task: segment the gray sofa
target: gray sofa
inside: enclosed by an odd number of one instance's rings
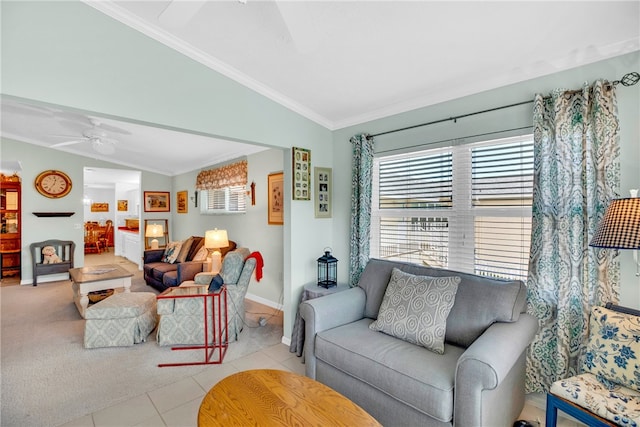
[[[343,394],[359,405],[385,426],[511,426],[523,408],[524,402],[525,350],[539,327],[537,319],[525,313],[526,288],[521,281],[506,281],[469,274],[406,263],[373,259],[368,262],[357,286],[345,291],[306,301],[300,305],[300,313],[305,322],[305,342],[304,347],[306,374]],[[394,267],[411,274],[437,277],[456,276],[461,278],[450,313],[446,319],[444,354],[437,354],[423,347],[368,328],[376,318]]]

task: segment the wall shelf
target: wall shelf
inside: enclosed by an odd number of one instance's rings
[[[34,215],[38,217],[69,217],[75,214],[75,212],[33,212]]]

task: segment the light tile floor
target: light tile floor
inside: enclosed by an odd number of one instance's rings
[[[65,424],[59,427],[130,427],[134,426],[145,427],[197,427],[197,415],[201,400],[212,386],[223,378],[236,372],[251,369],[279,369],[298,373],[304,376],[304,365],[295,354],[289,352],[289,347],[283,344],[278,344],[239,359],[212,366],[198,374],[133,398],[126,402],[94,412]],[[532,394],[527,396],[524,408],[519,418],[533,422],[533,426],[545,427],[545,409],[546,400],[544,394]],[[583,427],[583,424],[559,412],[558,427]],[[85,264],[110,263],[104,253],[102,256],[85,256]],[[265,311],[253,309],[251,311]]]
[[[63,425],[65,427],[105,427],[110,426],[119,427],[142,426],[193,427],[197,426],[197,416],[200,403],[209,389],[219,381],[229,375],[243,370],[264,368],[285,370],[294,372],[304,375],[304,366],[294,354],[289,352],[289,347],[282,344],[278,344],[236,360],[219,365],[215,365],[194,376],[185,378],[175,383],[133,398],[126,402],[106,408],[72,421]]]

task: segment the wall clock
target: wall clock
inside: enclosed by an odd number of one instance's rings
[[[60,198],[66,196],[71,190],[72,186],[72,182],[68,175],[63,172],[56,170],[47,170],[38,175],[35,180],[35,186],[38,192],[48,198]]]

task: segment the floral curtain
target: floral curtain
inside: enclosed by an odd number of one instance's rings
[[[226,187],[237,186],[245,186],[247,183],[247,161],[243,160],[238,162],[233,163],[213,169],[201,171],[197,176],[196,185],[196,190],[211,190],[222,189]]]
[[[354,135],[350,140],[353,146],[352,181],[350,239],[350,249],[349,270],[350,286],[356,286],[363,270],[369,258],[370,248],[369,235],[371,216],[372,178],[373,156],[373,139],[365,134]]]
[[[539,319],[540,329],[529,348],[527,356],[526,392],[546,392],[554,381],[575,375],[579,370],[578,359],[586,338],[590,308],[610,301],[616,303],[619,297],[618,273],[619,265],[613,250],[590,248],[588,244],[608,204],[619,193],[619,151],[617,106],[614,88],[608,88],[604,82],[598,81],[591,87],[585,84],[582,90],[567,92],[556,90],[547,99],[537,94],[534,101],[534,181],[532,215],[532,232],[527,297],[528,311]]]

